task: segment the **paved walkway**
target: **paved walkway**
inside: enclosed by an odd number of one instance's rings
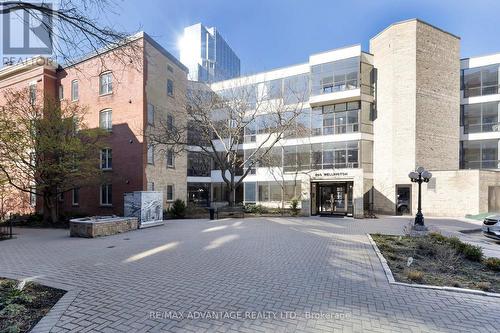
[[[105,332],[185,331],[190,332],[220,331],[257,332],[419,332],[423,331],[456,332],[498,331],[500,324],[500,299],[483,296],[389,285],[376,255],[364,233],[371,232],[400,233],[406,219],[360,220],[328,218],[289,219],[285,218],[248,218],[243,220],[232,219],[216,221],[196,220],[172,221],[163,226],[97,239],[69,238],[67,230],[21,230],[17,239],[0,242],[0,275],[31,277],[81,290],[57,322],[53,332],[65,331],[78,332],[94,331]],[[220,318],[191,318],[200,316]]]

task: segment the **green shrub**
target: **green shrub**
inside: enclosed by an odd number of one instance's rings
[[[184,218],[186,214],[186,206],[184,201],[180,199],[176,199],[178,200],[175,200],[169,210],[169,213],[172,218]]]
[[[499,258],[495,258],[492,257],[488,258],[484,262],[486,266],[487,267],[491,270],[496,271],[500,271],[500,260]]]
[[[437,232],[430,232],[429,235],[433,240],[441,243],[445,243],[448,239],[448,238]]]
[[[461,253],[463,248],[464,244],[458,237],[451,237],[447,239],[448,243],[456,250],[457,250],[457,252]]]
[[[462,247],[461,252],[466,258],[472,261],[481,261],[481,260],[483,256],[483,252],[481,247],[472,245],[465,243],[464,243]]]
[[[265,207],[259,204],[246,204],[244,208],[245,212],[245,213],[254,214],[263,214],[268,213],[268,209]]]
[[[296,198],[293,198],[291,201],[291,213],[293,216],[297,216],[299,214],[300,210],[299,206],[298,208],[299,202],[300,201]]]

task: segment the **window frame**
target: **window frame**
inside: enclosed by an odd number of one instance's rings
[[[79,99],[79,81],[76,79],[75,79],[71,81],[71,101],[78,101]],[[75,93],[75,89],[76,90],[76,94]],[[76,98],[75,99],[75,94],[76,96]],[[76,86],[76,89],[75,88]]]
[[[110,71],[104,71],[106,72],[102,72],[99,76],[99,96],[103,96],[112,94],[113,92],[113,81],[112,72]],[[102,80],[104,77],[109,78],[107,82],[105,84],[106,88],[105,92],[103,88],[103,84]]]
[[[72,191],[72,206],[79,206],[80,196],[80,189],[78,188],[73,188]],[[75,198],[77,198],[76,202],[75,199]],[[76,196],[75,194],[76,192]]]
[[[106,108],[108,109],[104,109],[99,112],[99,128],[109,131],[112,131],[113,124],[112,121],[112,109],[110,108]],[[101,117],[102,117],[103,114],[107,114],[111,115],[109,116],[110,120],[106,119],[106,122],[104,122],[108,125],[105,127],[103,127],[101,126],[103,122]]]
[[[147,164],[152,165],[154,165],[155,159],[154,145],[150,144],[147,147]]]
[[[105,206],[107,207],[112,206],[112,185],[111,183],[107,183],[105,184],[101,184],[100,191],[100,204],[101,206]],[[104,185],[106,188],[106,202],[103,201],[103,193]],[[108,203],[108,199],[110,199],[109,201]]]
[[[175,168],[175,155],[172,149],[167,149],[166,156],[166,164],[167,168],[171,168],[171,169]],[[169,159],[171,159],[171,163],[170,164]]]
[[[106,147],[108,148],[105,148],[101,149],[101,153],[100,157],[101,162],[100,167],[101,165],[101,170],[105,171],[109,171],[112,170],[112,148]],[[103,164],[107,165],[105,166],[107,167],[103,167]],[[105,161],[104,159],[105,156]]]
[[[168,78],[167,81],[167,88],[166,86],[167,95],[171,97],[174,97],[174,81],[172,79]]]
[[[167,184],[166,187],[166,202],[173,202],[175,197],[175,185],[173,184]],[[171,196],[170,200],[169,198],[169,186],[171,189],[171,193],[170,191]]]

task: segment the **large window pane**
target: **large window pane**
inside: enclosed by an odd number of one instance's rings
[[[351,57],[353,58],[344,59],[319,65],[312,66],[311,70],[312,74],[311,76],[312,88],[311,94],[315,95],[340,91],[359,88],[359,77],[360,57]]]
[[[256,200],[256,183],[254,182],[245,182],[244,185],[244,196],[245,202],[255,202]]]

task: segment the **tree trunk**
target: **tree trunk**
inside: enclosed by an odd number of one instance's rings
[[[43,217],[44,221],[52,225],[53,224],[57,223],[59,218],[57,206],[57,196],[55,195],[50,194],[46,194],[45,193],[44,198]]]

